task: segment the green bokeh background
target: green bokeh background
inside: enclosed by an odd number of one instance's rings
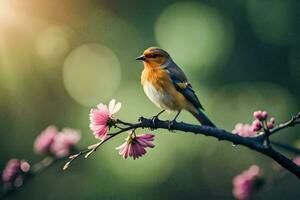
[[[146,98],[140,85],[140,74],[143,66],[133,59],[149,46],[160,46],[167,50],[186,73],[211,119],[220,127],[231,131],[237,122],[252,122],[252,111],[265,108],[278,122],[286,120],[300,109],[300,3],[296,0],[242,0],[164,1],[77,0],[0,0],[0,131],[1,135],[0,168],[3,169],[7,160],[13,157],[27,160],[33,163],[43,158],[33,154],[33,141],[38,134],[49,125],[55,125],[60,128],[69,127],[82,130],[82,139],[79,146],[83,147],[97,142],[89,129],[89,110],[99,102],[108,102],[112,97],[122,102],[123,106],[117,116],[125,120],[135,122],[140,115],[149,117],[160,111]],[[257,164],[263,168],[264,177],[279,176],[272,168],[273,162],[264,156],[239,146],[234,147],[229,143],[198,135],[175,133],[157,130],[155,143],[156,147],[148,152],[147,156],[135,161],[130,159],[124,160],[114,148],[124,141],[125,134],[106,144],[93,156],[88,159],[75,162],[67,172],[62,171],[63,162],[56,164],[26,185],[9,199],[186,199],[232,199],[232,178],[252,164]],[[256,195],[254,199],[298,199],[300,183],[294,176],[290,175],[285,179]],[[298,127],[278,134],[275,138],[291,144],[300,139]],[[182,113],[180,120],[192,123],[197,123],[188,113]],[[174,112],[161,117],[165,119],[173,118]],[[141,133],[149,130],[140,130]]]

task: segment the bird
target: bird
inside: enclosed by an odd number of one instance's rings
[[[149,47],[144,51],[142,55],[135,59],[143,62],[144,68],[141,74],[141,82],[144,91],[147,97],[158,107],[162,110],[156,115],[152,118],[153,120],[158,119],[159,115],[166,111],[177,111],[176,115],[172,121],[170,121],[170,127],[175,122],[177,118],[180,114],[182,110],[186,110],[192,114],[200,123],[202,125],[213,127],[216,127],[212,121],[204,114],[204,109],[194,91],[186,76],[182,70],[173,60],[168,52],[158,47]]]

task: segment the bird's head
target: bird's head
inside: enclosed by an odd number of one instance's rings
[[[171,59],[169,54],[167,52],[160,48],[156,47],[151,47],[147,49],[146,49],[141,56],[137,57],[136,60],[140,60],[146,63],[148,66],[153,67],[159,67],[164,64]]]

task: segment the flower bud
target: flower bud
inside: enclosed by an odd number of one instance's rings
[[[267,128],[270,129],[274,128],[274,124],[271,122],[267,122]]]
[[[253,114],[254,118],[259,119],[259,121],[262,117],[262,111],[255,111]]]
[[[30,164],[27,162],[23,160],[21,160],[20,165],[20,169],[24,172],[28,172],[30,169]]]
[[[258,110],[260,111],[255,111],[253,114],[254,118],[255,118],[261,121],[266,120],[268,117],[268,113],[266,111],[262,111]]]
[[[273,116],[270,120],[270,121],[274,126],[275,122],[275,118]]]
[[[253,131],[257,131],[261,130],[262,126],[261,122],[257,119],[253,121],[252,125],[252,129]]]
[[[262,119],[260,120],[266,120],[268,117],[268,113],[265,111],[264,110],[261,114]]]

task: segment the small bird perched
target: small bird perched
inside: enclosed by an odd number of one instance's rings
[[[141,76],[141,83],[143,87],[144,91],[150,100],[157,106],[163,110],[156,115],[155,115],[153,119],[157,118],[161,114],[166,110],[173,111],[178,111],[175,117],[171,123],[175,122],[180,113],[182,109],[189,111],[201,124],[213,127],[216,127],[202,111],[204,110],[197,97],[191,85],[188,81],[186,76],[182,70],[175,63],[167,52],[160,48],[156,47],[150,47],[144,51],[143,55],[136,58],[136,60],[141,60],[144,64],[144,69]]]

